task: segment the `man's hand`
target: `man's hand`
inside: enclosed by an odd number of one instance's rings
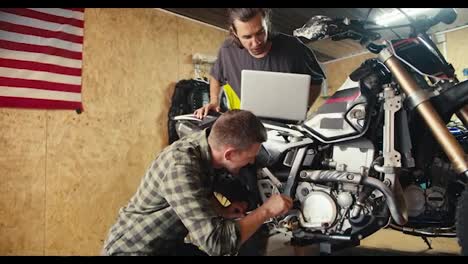
[[[197,118],[202,119],[207,116],[209,111],[212,110],[219,112],[221,111],[219,104],[213,103],[209,103],[200,108],[195,111],[194,114]]]
[[[242,244],[253,235],[255,231],[266,221],[271,218],[285,214],[292,208],[293,203],[292,199],[288,196],[281,194],[275,194],[270,197],[264,204],[247,215],[239,220],[241,243]]]
[[[194,112],[194,114],[198,119],[202,119],[207,116],[209,111],[212,110],[219,112],[221,111],[219,100],[219,96],[221,89],[221,85],[219,81],[215,78],[211,76],[209,77],[210,93],[210,103],[209,103],[198,109]]]
[[[247,209],[248,207],[248,203],[244,201],[236,202],[238,201],[234,202],[230,202],[232,203],[227,207],[224,208],[222,212],[222,216],[225,218],[231,219],[240,218],[244,217]]]
[[[293,203],[292,199],[288,196],[281,194],[277,194],[273,195],[261,206],[267,213],[268,218],[270,218],[278,216],[285,214],[292,208],[293,204]]]

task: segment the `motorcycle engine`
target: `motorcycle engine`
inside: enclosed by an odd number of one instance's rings
[[[305,179],[298,179],[295,191],[295,199],[299,206],[279,221],[275,229],[280,230],[284,228],[301,232],[320,233],[326,235],[339,235],[348,236],[366,228],[377,224],[384,225],[385,217],[377,219],[374,214],[378,214],[382,208],[382,200],[383,194],[378,191],[366,188],[362,185],[352,182],[315,182]],[[371,141],[363,138],[334,144],[324,149],[321,161],[320,169],[325,170],[362,175],[368,171],[374,160],[375,149]],[[258,189],[263,202],[284,186],[290,172],[286,172],[286,177],[282,177],[284,173],[281,166],[272,166],[271,174],[278,177],[274,181],[273,177],[259,173]],[[283,159],[277,161],[275,165],[279,164],[291,168],[296,156],[296,149],[292,148],[285,154]],[[306,157],[302,165],[306,168],[315,168],[315,164]],[[280,168],[276,172],[274,168]],[[318,152],[312,151],[312,154]]]
[[[302,207],[302,217],[300,220],[302,226],[313,229],[321,229],[328,228],[334,224],[338,215],[338,206],[331,194],[331,190],[323,187],[322,188],[306,183],[301,183],[297,190],[298,191],[296,196],[301,203]],[[320,211],[316,209],[320,207]]]
[[[457,190],[453,188],[455,186],[448,183],[455,180],[457,176],[450,163],[439,158],[435,158],[431,164],[431,168],[428,172],[428,178],[431,179],[428,184],[426,180],[420,180],[421,184],[413,182],[407,185],[404,189],[404,195],[408,209],[408,216],[414,219],[409,219],[417,222],[417,219],[424,221],[440,221],[449,218],[450,213],[456,206],[456,196]],[[421,177],[425,176],[421,172],[413,174]]]
[[[343,143],[334,144],[333,149],[332,158],[326,162],[330,168],[335,169],[338,171],[343,171],[357,173],[362,173],[362,168],[369,168],[374,158],[374,147],[371,141],[363,138],[354,140]]]
[[[299,216],[299,221],[301,226],[310,230],[320,230],[324,233],[343,233],[351,227],[353,223],[357,223],[363,219],[365,215],[372,212],[372,205],[357,203],[362,187],[351,183],[338,183],[334,184],[303,182],[300,182],[297,187],[296,192],[296,198],[301,202],[301,213]],[[331,170],[350,172],[358,174],[362,172],[370,167],[374,158],[374,146],[369,140],[362,138],[356,140],[334,144],[332,149],[331,158],[324,162]]]
[[[434,186],[427,189],[424,189],[419,186],[413,184],[407,187],[404,191],[405,200],[408,207],[408,216],[412,217],[416,217],[436,213],[442,213],[448,210],[447,206],[448,204],[446,200],[446,190],[443,188],[438,186]]]
[[[331,186],[323,185],[307,182],[302,182],[297,186],[296,197],[301,202],[301,212],[299,215],[299,222],[302,227],[314,231],[319,230],[323,233],[343,233],[352,227],[352,224],[361,221],[365,215],[369,214],[372,210],[372,206],[369,204],[364,205],[356,203],[358,195],[361,189],[359,186],[348,184],[338,184],[338,186]]]

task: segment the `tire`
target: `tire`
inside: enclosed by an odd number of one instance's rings
[[[465,189],[459,199],[458,204],[456,215],[456,226],[458,241],[459,244],[462,249],[461,254],[465,256],[468,256],[468,188],[465,188]]]

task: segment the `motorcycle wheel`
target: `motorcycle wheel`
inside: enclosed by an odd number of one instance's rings
[[[468,256],[468,188],[465,188],[465,189],[459,199],[458,203],[457,212],[456,210],[457,215],[456,220],[457,218],[456,228],[457,232],[458,242],[461,247],[461,251],[462,255],[467,256]]]

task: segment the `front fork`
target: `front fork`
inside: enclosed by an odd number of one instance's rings
[[[379,58],[389,69],[407,96],[412,100],[416,101],[416,108],[430,129],[436,139],[453,165],[456,172],[465,176],[465,179],[468,179],[468,164],[466,160],[466,156],[463,149],[456,139],[449,131],[440,116],[430,102],[428,97],[420,96],[423,94],[423,90],[417,84],[400,62],[388,49],[384,49],[379,53]],[[466,106],[459,112],[462,116],[464,124],[468,118],[468,110]]]
[[[468,128],[468,105],[466,105],[456,113],[457,117],[461,120],[466,128]]]

